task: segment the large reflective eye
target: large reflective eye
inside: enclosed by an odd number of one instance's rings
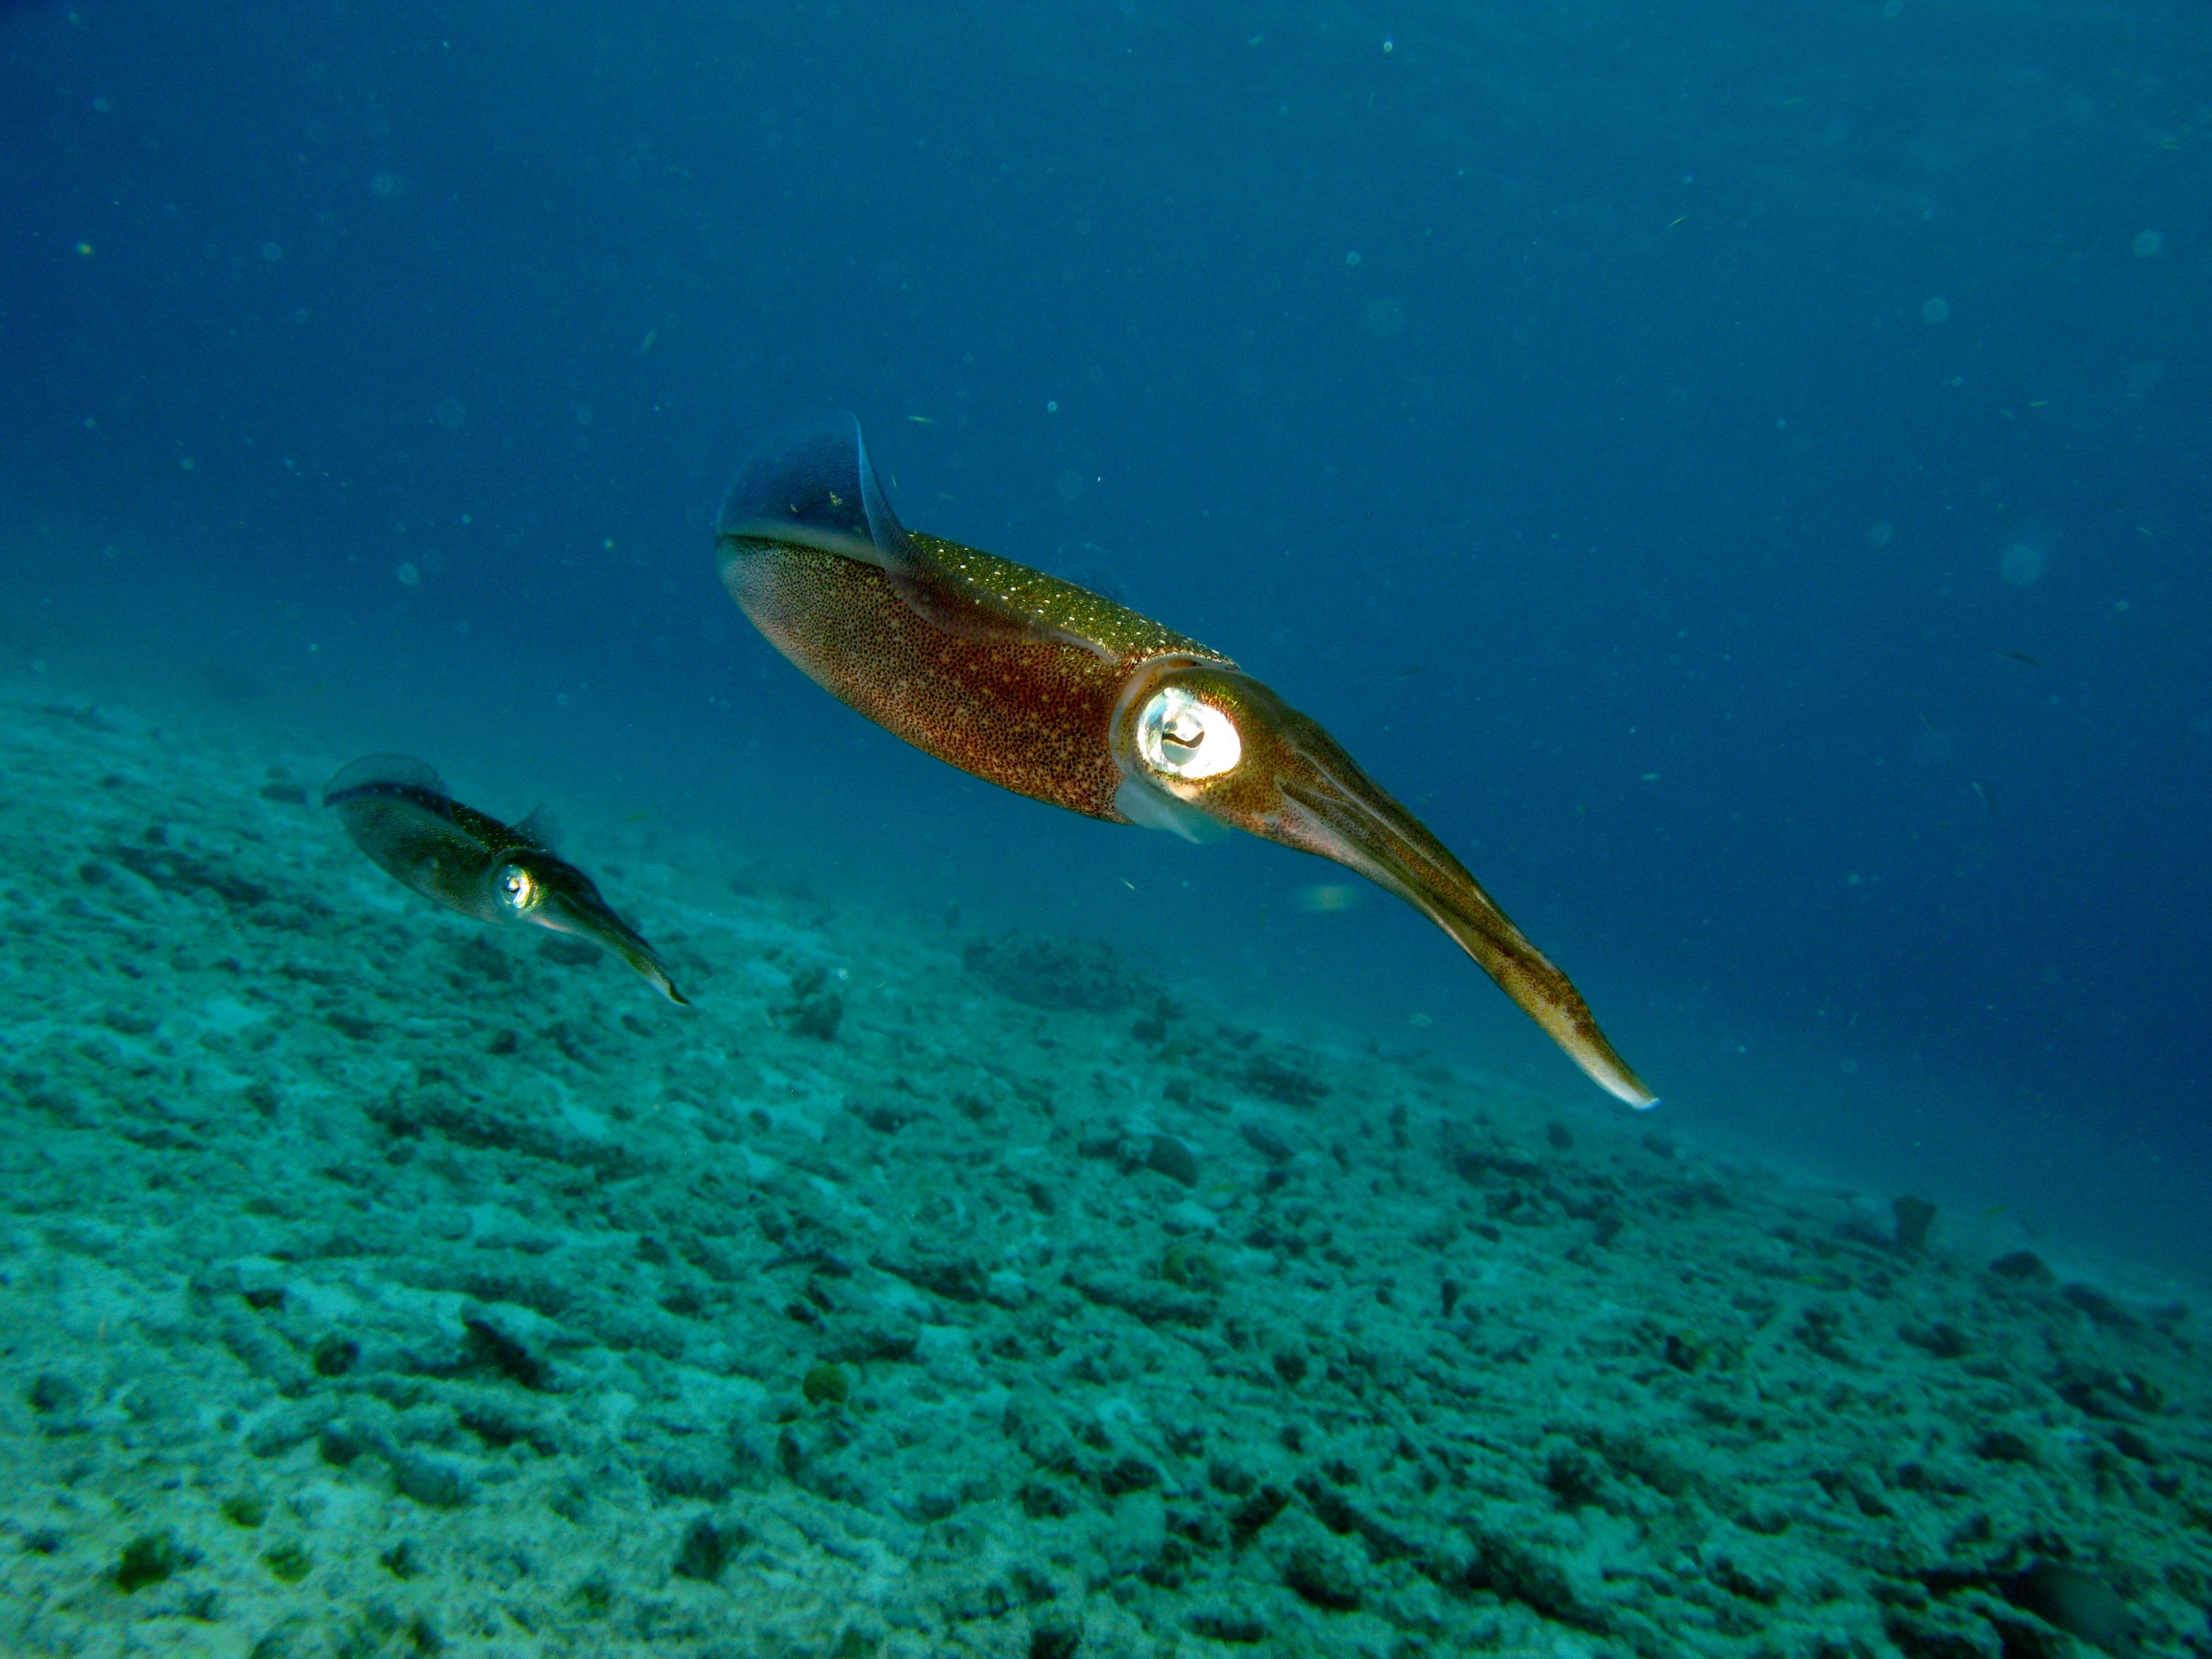
[[[495,879],[495,890],[501,904],[516,915],[526,915],[536,907],[543,895],[542,884],[526,867],[518,863],[509,863],[501,867]]]
[[[1182,687],[1170,686],[1158,692],[1140,710],[1136,733],[1138,751],[1148,769],[1171,777],[1198,780],[1217,777],[1234,769],[1242,759],[1242,738],[1228,713],[1206,703]]]

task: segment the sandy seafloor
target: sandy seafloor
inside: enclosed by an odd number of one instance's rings
[[[223,724],[39,692],[25,679],[0,702],[0,1654],[390,1656],[1456,1655],[2036,1656],[2212,1653],[2212,1371],[2202,1316],[1990,1244],[1941,1217],[1924,1248],[1899,1243],[1889,1195],[1798,1183],[1692,1146],[1562,1077],[1557,1097],[1313,1033],[1252,1029],[1092,946],[979,933],[840,904],[772,868],[611,824],[568,849],[660,946],[698,1006],[678,1011],[610,961],[439,914],[369,866],[313,798],[343,755]]]

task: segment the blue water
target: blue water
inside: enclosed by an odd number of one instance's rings
[[[0,645],[431,759],[495,807],[578,799],[787,850],[851,890],[987,922],[1103,936],[1276,1010],[1309,1009],[1571,1090],[1586,1086],[1427,924],[1381,896],[1341,914],[1301,908],[1328,868],[1248,842],[1200,850],[1008,798],[902,746],[822,696],[754,635],[714,579],[710,516],[746,451],[788,422],[856,410],[908,522],[1094,582],[1236,657],[1316,717],[1436,828],[1582,988],[1680,1121],[1867,1179],[2033,1211],[2057,1231],[2183,1270],[2212,1266],[2205,1020],[2211,931],[2212,17],[2186,4],[1910,0],[1829,5],[1060,4],[83,4],[0,7]]]

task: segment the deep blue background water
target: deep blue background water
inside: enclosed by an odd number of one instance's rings
[[[1328,867],[1248,843],[1198,851],[1003,797],[878,735],[775,658],[715,585],[708,523],[750,445],[792,419],[856,409],[908,522],[1114,587],[1273,682],[1425,815],[1583,989],[1672,1111],[1823,1164],[2020,1208],[2201,1270],[2212,1262],[2206,1032],[2212,842],[2212,17],[2191,4],[1960,0],[1820,4],[1270,4],[94,3],[0,6],[0,649],[185,689],[362,746],[416,749],[492,811],[552,800],[717,831],[966,920],[1104,934],[1220,989],[1581,1085],[1439,936],[1382,896],[1344,914],[1300,907]]]

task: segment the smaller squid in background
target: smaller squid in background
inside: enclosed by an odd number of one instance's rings
[[[656,953],[607,903],[591,878],[553,853],[542,812],[513,827],[453,799],[433,768],[410,757],[386,754],[358,759],[337,773],[325,787],[323,805],[337,811],[349,836],[360,850],[400,884],[455,911],[489,923],[526,923],[588,940],[615,955],[677,1005],[687,1006]]]
[[[1441,927],[1599,1085],[1638,1108],[1656,1098],[1613,1049],[1572,984],[1512,923],[1444,846],[1319,726],[1224,656],[1101,595],[1006,559],[902,526],[878,482],[856,422],[769,446],[746,463],[717,518],[717,560],[724,585],[762,634],[825,690],[916,747],[1008,789],[1101,819],[1192,832],[1223,823],[1342,864],[1412,903]]]

